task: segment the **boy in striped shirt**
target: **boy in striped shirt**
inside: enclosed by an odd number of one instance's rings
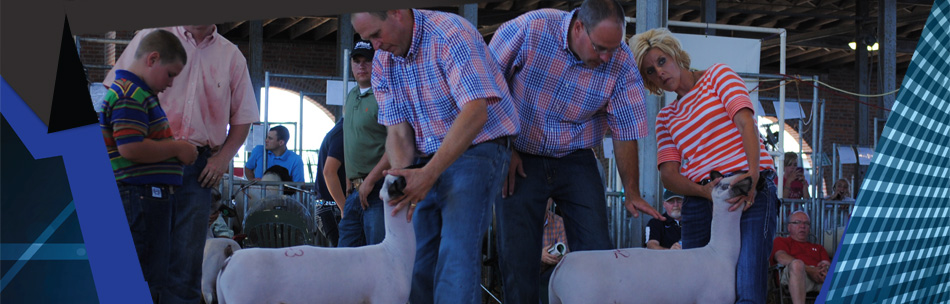
[[[100,124],[129,224],[139,261],[153,299],[156,303],[166,292],[167,266],[173,258],[169,253],[175,229],[172,225],[171,198],[175,187],[182,184],[182,164],[193,163],[197,156],[197,148],[186,141],[174,140],[164,112],[159,103],[157,94],[172,85],[172,80],[183,68],[187,56],[177,37],[166,31],[160,30],[146,35],[135,52],[135,60],[128,70],[116,70],[116,79],[111,85],[103,101],[104,110],[99,116]]]

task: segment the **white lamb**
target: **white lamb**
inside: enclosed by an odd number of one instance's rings
[[[302,246],[274,249],[253,248],[236,251],[218,275],[217,286],[217,296],[219,303],[235,304],[241,303],[407,303],[410,290],[411,278],[416,248],[414,231],[411,223],[407,221],[405,208],[394,216],[389,216],[393,209],[388,203],[390,194],[394,196],[405,187],[405,180],[387,175],[381,196],[384,202],[386,235],[382,243],[374,245],[355,248],[333,248]]]
[[[733,303],[735,299],[735,269],[740,250],[740,225],[741,209],[734,212],[727,211],[731,205],[725,200],[747,193],[751,186],[751,179],[735,180],[737,176],[722,179],[713,191],[713,213],[710,242],[705,247],[683,250],[652,250],[641,248],[575,252],[567,254],[554,270],[549,283],[549,298],[551,303]]]
[[[211,238],[206,240],[203,257],[201,283],[202,299],[208,304],[213,303],[215,293],[217,276],[227,259],[235,252],[241,249],[240,245],[232,239],[226,238]]]

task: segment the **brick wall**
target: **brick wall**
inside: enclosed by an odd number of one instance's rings
[[[826,154],[830,160],[833,155],[833,144],[858,146],[858,98],[850,95],[834,92],[830,88],[819,89],[818,98],[825,101],[824,118],[824,131],[822,135],[822,152]],[[854,69],[844,68],[842,69],[816,70],[787,70],[787,75],[818,76],[819,80],[837,88],[851,92],[857,92],[856,76]],[[885,111],[878,108],[881,104],[881,98],[868,98],[869,108],[868,130],[866,130],[868,146],[872,146],[884,125]],[[863,177],[868,167],[854,164],[842,165],[840,176],[854,182],[851,190],[856,194]],[[817,143],[812,143],[812,131],[817,128],[820,117],[814,117],[811,124],[804,125],[802,134],[806,152],[813,148],[817,150]],[[813,95],[813,90],[810,82],[798,84],[801,98],[810,101]],[[833,186],[834,181],[832,175],[834,169],[830,166],[824,167],[823,181],[827,190]],[[786,130],[797,138],[798,120],[788,120],[786,124]],[[797,99],[796,84],[792,83],[786,86],[786,99]],[[870,92],[878,93],[876,82],[877,74],[871,74]],[[802,102],[802,106],[806,116],[811,116],[811,102]],[[760,93],[760,96],[777,97],[778,89]],[[763,106],[767,112],[774,113],[773,105],[767,101]],[[875,119],[881,119],[876,134],[873,129]],[[768,87],[776,85],[774,82],[762,85]],[[902,80],[904,75],[897,75],[897,79]],[[762,73],[777,73],[777,71],[766,71]],[[819,195],[824,196],[824,192]]]
[[[318,76],[334,76],[339,77],[336,45],[329,43],[304,43],[270,42],[265,44],[263,52],[264,71],[268,71],[276,74],[284,74]],[[87,67],[87,72],[91,80],[97,82],[102,81],[109,69],[90,67],[98,65],[111,65],[115,63],[109,61],[107,44],[96,42],[80,41],[80,58]],[[296,92],[317,93],[325,93],[325,81],[309,79],[285,77],[271,77],[270,82],[271,86],[285,89]],[[339,106],[327,106],[324,97],[318,96],[310,96],[309,100],[315,103],[332,118],[337,119],[333,113],[339,113]],[[134,31],[120,31],[115,33],[115,39],[131,40],[134,35]],[[236,44],[246,58],[250,56],[248,42],[239,41]],[[115,44],[115,58],[122,54],[126,45],[122,44]],[[83,37],[106,38],[108,33],[99,35],[83,35]]]

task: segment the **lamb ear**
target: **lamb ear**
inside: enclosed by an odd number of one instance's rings
[[[747,195],[751,188],[752,181],[750,177],[747,177],[743,179],[733,183],[731,187],[733,197],[738,196],[742,196]]]

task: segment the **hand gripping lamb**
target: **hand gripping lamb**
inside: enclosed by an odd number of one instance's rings
[[[575,252],[567,254],[554,270],[549,283],[549,303],[733,303],[735,299],[735,269],[740,250],[740,227],[741,208],[733,212],[728,211],[731,205],[726,201],[730,198],[746,194],[751,186],[751,178],[736,180],[737,176],[721,179],[712,192],[713,212],[710,241],[706,247],[683,250],[652,250],[641,248]]]
[[[332,248],[305,246],[272,249],[256,248],[235,251],[218,275],[217,284],[217,298],[219,303],[233,304],[245,303],[408,303],[413,265],[416,248],[414,231],[411,223],[406,221],[406,207],[394,216],[389,216],[394,208],[388,204],[390,197],[400,196],[406,181],[401,177],[387,176],[380,195],[384,200],[386,236],[381,244],[352,248]]]

